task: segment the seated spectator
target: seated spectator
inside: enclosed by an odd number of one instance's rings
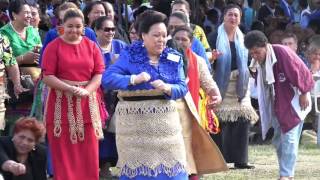
[[[301,12],[300,24],[302,28],[305,28],[309,26],[310,20],[315,19],[320,19],[320,1],[318,0],[311,0],[309,1],[308,2],[308,7]]]
[[[6,24],[10,21],[10,19],[6,11],[8,7],[9,1],[10,0],[1,0],[0,3],[0,27],[4,26]]]
[[[32,18],[30,5],[24,0],[12,0],[9,5],[9,15],[12,21],[4,26],[0,29],[0,33],[8,37],[13,51],[13,54],[17,61],[19,65],[22,74],[26,74],[31,75],[33,81],[35,81],[39,78],[40,70],[37,66],[38,66],[39,56],[39,51],[41,46],[41,39],[39,34],[36,29],[30,26],[31,18]]]
[[[206,14],[206,18],[204,22],[204,25],[205,29],[204,29],[206,34],[213,33],[215,33],[218,26],[220,25],[221,21],[220,22],[221,17],[221,13],[217,8],[213,8],[209,10]]]
[[[20,80],[18,64],[12,54],[12,50],[8,39],[0,34],[0,49],[1,55],[0,53],[1,61],[0,59],[1,64],[0,65],[0,90],[0,130],[4,130],[5,128],[6,121],[5,120],[5,111],[6,109],[4,103],[6,96],[6,83],[3,83],[5,78],[5,70],[7,73],[8,78],[12,81],[13,91],[10,95],[18,97],[20,93],[21,93],[26,90],[22,87]]]
[[[258,30],[264,32],[265,31],[265,27],[263,22],[258,20],[256,21],[254,21],[251,26],[251,30]]]
[[[15,180],[19,179],[24,180],[46,180],[46,152],[45,147],[38,143],[44,137],[45,131],[44,126],[40,122],[33,118],[23,117],[16,121],[12,137],[6,136],[0,137],[0,161],[1,167],[0,171],[4,177],[5,180]]]
[[[253,22],[255,19],[256,13],[252,6],[253,6],[253,0],[248,0],[247,3],[248,1],[248,6],[243,8],[243,18],[245,27],[247,31],[251,29]]]
[[[320,77],[320,35],[315,35],[310,38],[310,40],[309,45],[307,49],[306,54],[308,60],[310,64],[311,71],[314,76],[316,76]]]
[[[293,0],[280,0],[280,6],[284,12],[285,16],[289,17],[290,21],[290,22],[294,22],[294,10],[292,6],[293,2]]]
[[[273,31],[268,35],[268,38],[270,42],[270,43],[275,44],[281,44],[281,38],[284,33],[284,31],[277,29]]]
[[[285,33],[280,37],[282,37],[281,40],[281,44],[288,46],[288,47],[298,54],[301,59],[305,63],[307,67],[310,67],[310,64],[309,63],[303,55],[304,54],[299,54],[298,51],[298,40],[297,36],[293,33],[287,32],[289,33]]]
[[[133,43],[133,42],[138,40],[140,39],[137,31],[135,26],[137,26],[135,21],[134,23],[132,23],[129,29],[129,34],[130,42]]]
[[[105,3],[104,3],[100,1],[94,1],[87,4],[86,5],[83,11],[86,26],[91,27],[93,26],[93,22],[97,19],[102,16],[106,16],[106,7]]]

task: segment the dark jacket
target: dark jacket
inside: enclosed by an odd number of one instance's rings
[[[31,176],[26,177],[25,175],[18,176],[14,179],[29,180],[46,180],[46,163],[47,165],[46,158],[46,150],[44,146],[40,145],[36,145],[35,150],[32,150],[29,154],[27,161],[30,167],[30,171],[32,178],[29,177]],[[12,137],[6,136],[2,137],[0,137],[0,167],[5,161],[10,160],[17,161],[17,157],[14,145],[12,141]],[[5,180],[12,180],[14,177],[12,173],[4,171],[3,172],[1,167],[0,171],[3,176]],[[27,170],[28,172],[28,167]]]

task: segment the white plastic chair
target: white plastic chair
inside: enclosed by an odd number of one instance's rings
[[[315,85],[313,91],[312,90],[311,95],[314,99],[315,110],[317,117],[318,122],[317,131],[317,145],[320,146],[320,111],[318,105],[318,98],[320,101],[320,77],[314,77],[315,81]]]

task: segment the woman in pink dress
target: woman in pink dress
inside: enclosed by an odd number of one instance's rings
[[[46,121],[47,134],[52,155],[54,180],[74,180],[78,179],[95,180],[99,180],[98,143],[98,139],[102,138],[101,119],[99,109],[101,98],[97,91],[100,85],[101,79],[101,75],[104,70],[104,65],[102,55],[97,45],[86,37],[82,36],[84,25],[83,15],[81,11],[77,9],[71,9],[66,11],[63,21],[64,34],[50,43],[45,50],[43,56],[43,82],[49,86],[49,93],[44,116]]]

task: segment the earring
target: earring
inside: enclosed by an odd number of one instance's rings
[[[36,149],[36,147],[34,145],[32,149],[34,152]]]

